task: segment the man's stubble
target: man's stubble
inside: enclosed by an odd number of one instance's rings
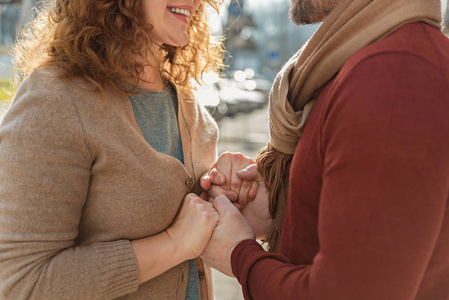
[[[292,0],[292,5],[289,12],[289,16],[292,22],[297,25],[301,25],[317,23],[322,22],[329,14],[334,8],[336,4],[337,0]]]

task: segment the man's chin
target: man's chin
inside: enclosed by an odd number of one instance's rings
[[[292,1],[292,5],[289,11],[289,17],[292,22],[297,25],[303,25],[314,24],[322,22],[328,16],[335,6],[335,2],[328,0],[323,0],[316,3],[312,3],[311,0],[295,0],[297,1]]]
[[[292,10],[290,10],[289,15],[290,21],[296,25],[300,26],[303,25],[307,25],[321,23],[325,18],[325,17],[317,19],[305,18],[304,16],[300,15],[296,12],[292,12]]]

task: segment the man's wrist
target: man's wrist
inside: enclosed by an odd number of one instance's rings
[[[244,249],[249,245],[257,245],[261,247],[259,243],[254,239],[244,239],[246,240],[242,240],[234,245],[231,249],[231,266],[232,274],[240,281],[239,277],[241,276],[241,271],[243,266],[242,263],[245,259],[242,255],[244,256],[245,253]]]

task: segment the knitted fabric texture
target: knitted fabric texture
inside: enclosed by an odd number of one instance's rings
[[[265,180],[269,191],[270,211],[275,219],[275,225],[267,240],[269,251],[276,252],[278,246],[288,194],[288,167],[316,98],[321,90],[339,71],[347,60],[358,51],[366,46],[386,37],[405,24],[413,22],[424,22],[437,28],[441,28],[441,4],[439,0],[342,0],[335,8],[312,37],[284,66],[277,76],[270,93],[269,112],[270,141],[267,146],[259,151],[256,159],[260,172]]]

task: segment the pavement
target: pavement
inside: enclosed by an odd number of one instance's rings
[[[265,146],[269,139],[268,110],[266,106],[265,107],[246,114],[238,114],[231,118],[224,118],[218,123],[219,127],[218,153],[220,154],[225,151],[236,152],[240,152],[245,155],[255,158],[258,151]]]
[[[241,287],[237,280],[234,278],[229,277],[218,271],[212,268],[212,281],[215,300],[242,300],[244,299]]]

